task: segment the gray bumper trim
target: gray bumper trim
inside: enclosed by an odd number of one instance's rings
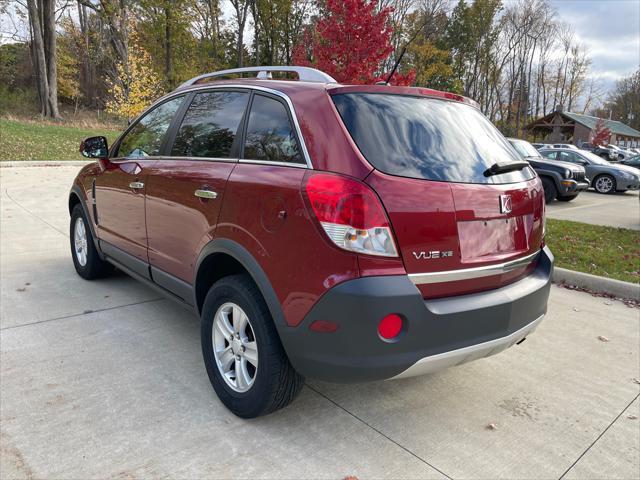
[[[541,315],[537,319],[520,329],[507,336],[482,343],[423,358],[404,371],[390,379],[391,380],[433,373],[440,370],[465,363],[496,354],[512,346],[523,339],[535,330],[545,316]]]

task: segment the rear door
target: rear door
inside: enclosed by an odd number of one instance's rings
[[[496,163],[515,162],[521,160],[508,142],[477,109],[457,101],[401,95],[347,93],[332,96],[345,124],[363,155],[376,168],[366,180],[376,191],[388,212],[406,270],[426,297],[439,297],[495,288],[511,282],[525,274],[532,264],[525,259],[539,251],[542,240],[542,188],[538,178],[530,167],[491,176],[487,169]],[[497,265],[524,258],[519,268],[492,269],[483,267]]]
[[[148,172],[158,159],[169,127],[184,98],[179,96],[157,105],[131,126],[115,147],[115,152],[110,160],[104,164],[105,170],[96,177],[96,203],[98,230],[98,236],[104,244],[103,249],[106,253],[143,276],[148,276],[147,238],[145,224],[145,195]]]
[[[198,255],[204,245],[213,238],[225,193],[226,183],[238,160],[239,144],[238,131],[248,103],[250,94],[247,90],[235,89],[224,90],[215,89],[191,94],[171,131],[165,154],[148,171],[146,217],[150,264],[154,281],[177,294],[187,301],[191,300],[189,284],[193,281],[193,272]]]

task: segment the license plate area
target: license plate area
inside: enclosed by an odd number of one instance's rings
[[[533,225],[533,214],[512,217],[486,220],[461,221],[457,223],[462,262],[470,262],[488,261],[528,251],[529,247],[529,239],[532,233]]]

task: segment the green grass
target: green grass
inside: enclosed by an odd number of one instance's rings
[[[634,283],[640,282],[640,232],[627,229],[591,225],[582,223],[547,218],[547,228],[546,241],[555,256],[557,266],[564,268]]]
[[[96,129],[57,125],[45,123],[0,119],[0,161],[19,160],[75,160],[83,158],[78,151],[80,142],[86,137],[100,135],[106,136],[110,143],[115,140],[120,131],[107,129],[103,126],[97,127]]]

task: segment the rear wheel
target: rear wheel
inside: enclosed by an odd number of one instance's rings
[[[284,407],[294,400],[303,387],[304,379],[292,367],[283,348],[267,306],[258,289],[248,275],[232,275],[224,278],[215,283],[208,292],[202,309],[201,324],[201,341],[205,366],[213,387],[223,404],[236,415],[245,418],[251,418],[267,414]]]
[[[103,277],[111,273],[114,269],[113,265],[101,259],[96,248],[88,221],[80,204],[76,204],[72,210],[70,225],[70,241],[72,257],[75,269],[78,274],[85,279],[90,280]]]
[[[541,178],[542,182],[544,191],[545,201],[546,203],[550,203],[555,199],[557,195],[557,191],[555,186],[552,180],[546,177]]]
[[[615,192],[616,188],[615,180],[612,176],[608,175],[600,175],[594,180],[593,185],[595,189],[598,193],[605,194],[609,194]]]
[[[558,195],[557,198],[558,201],[569,202],[575,199],[578,195],[576,194],[574,195],[564,195],[562,196]]]

